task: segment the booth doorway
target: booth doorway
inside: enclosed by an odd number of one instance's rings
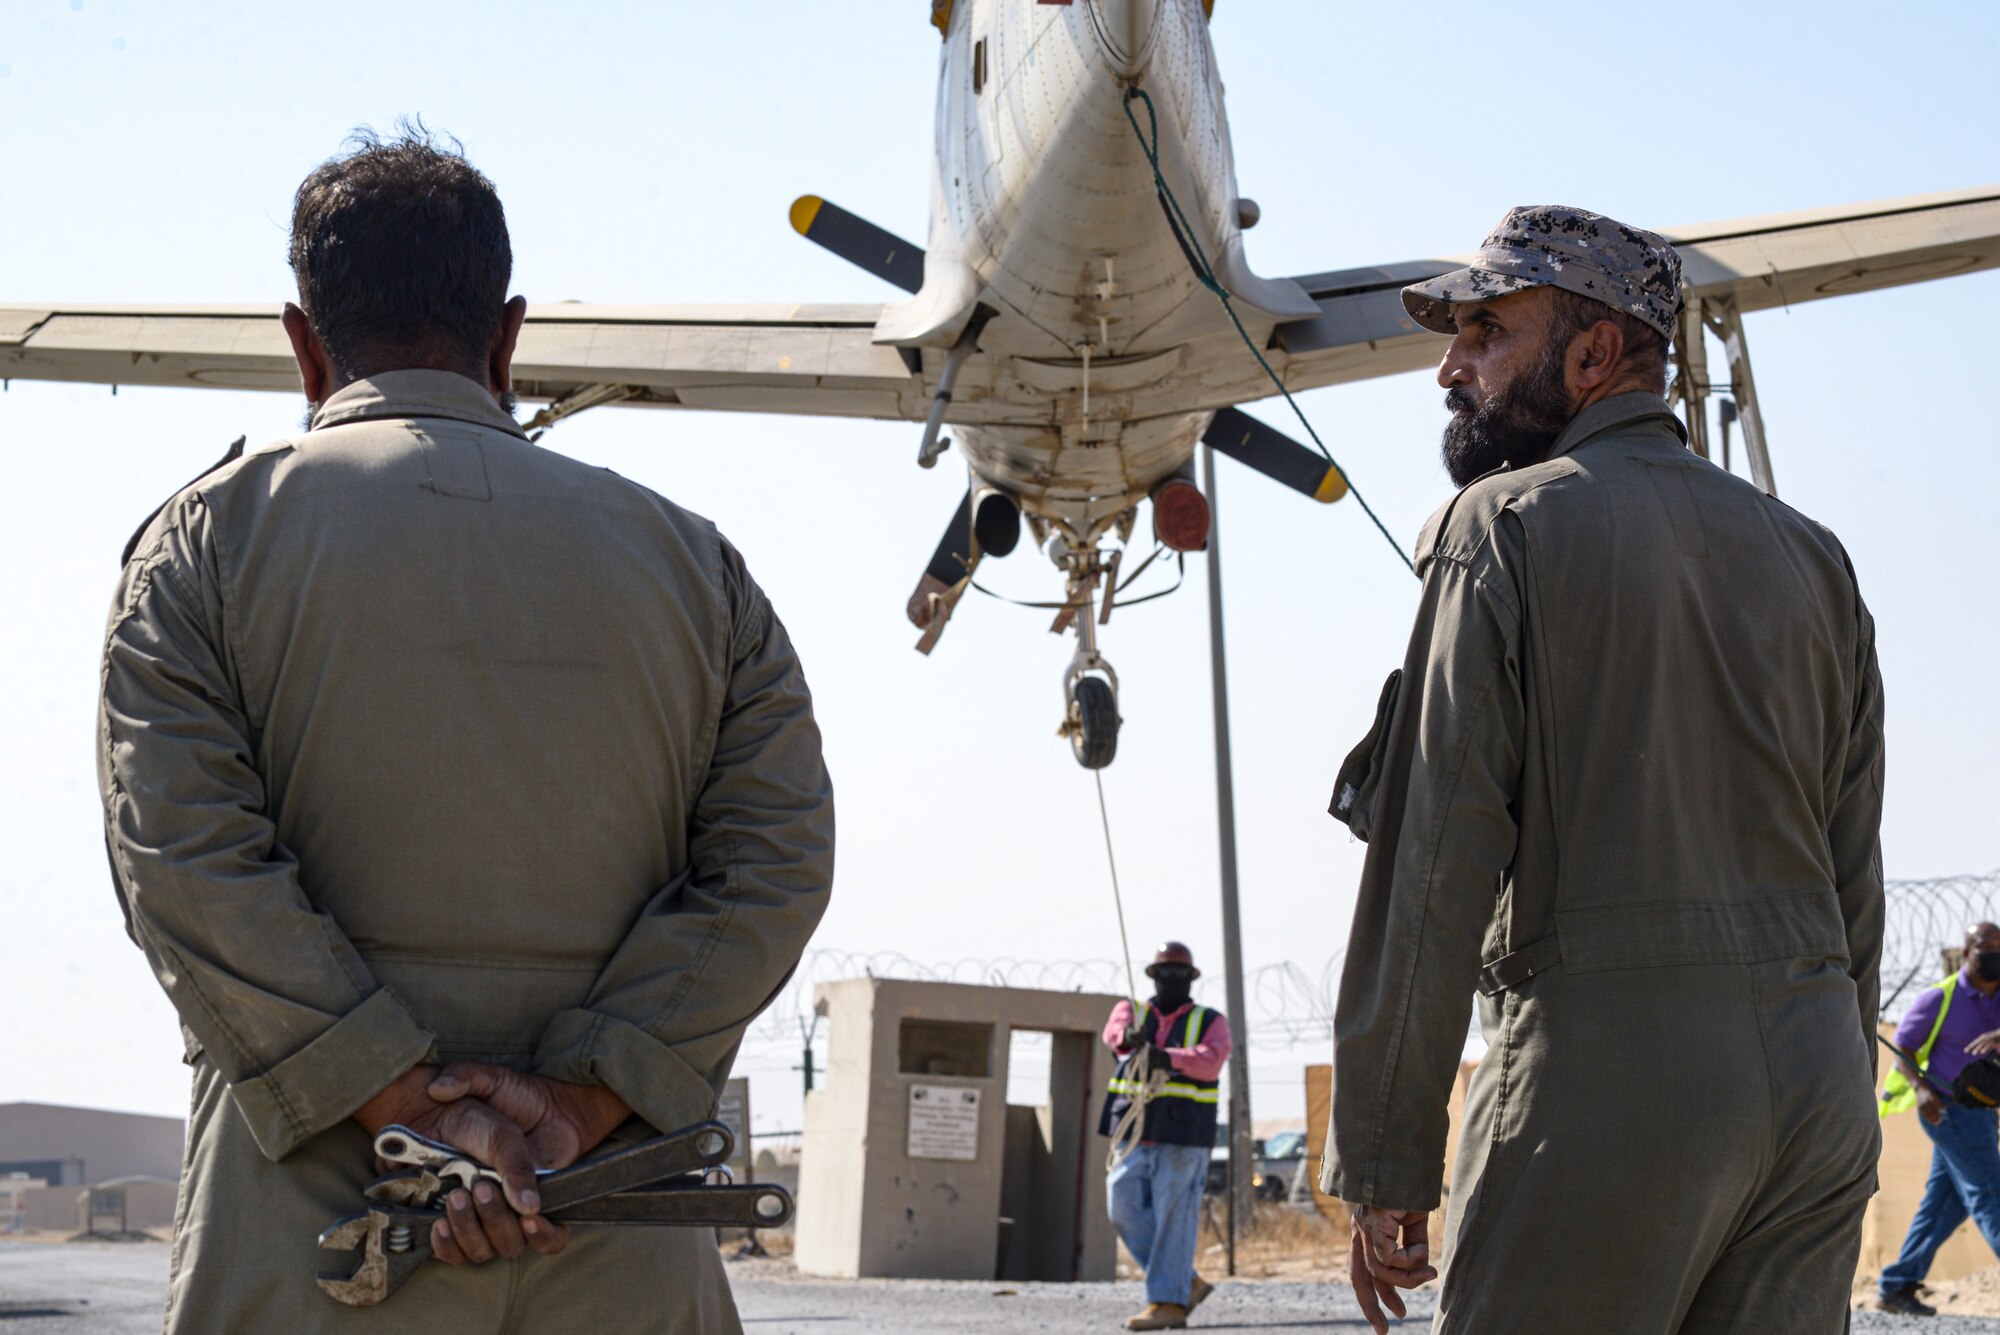
[[[1073,1282],[1082,1278],[1084,1226],[1082,1215],[1092,1171],[1101,1167],[1095,1126],[1099,1092],[1091,1081],[1096,1035],[1087,1032],[1009,1029],[1008,1091],[995,1278],[1000,1280]]]

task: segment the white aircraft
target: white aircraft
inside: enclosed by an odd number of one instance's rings
[[[1273,375],[1294,392],[1432,365],[1445,342],[1407,319],[1399,288],[1464,263],[1464,257],[1427,258],[1285,279],[1257,276],[1243,248],[1259,209],[1237,193],[1223,92],[1207,25],[1213,0],[931,0],[931,19],[942,36],[927,251],[812,195],[795,202],[790,220],[803,235],[912,294],[890,305],[660,307],[569,304],[531,307],[514,366],[516,391],[545,405],[527,425],[535,433],[588,408],[616,404],[921,421],[918,462],[928,467],[955,441],[969,471],[968,491],[908,605],[928,654],[982,559],[1014,550],[1023,521],[1067,584],[1054,629],[1075,631],[1079,649],[1064,677],[1064,732],[1084,767],[1109,764],[1117,742],[1116,677],[1095,641],[1115,602],[1121,562],[1147,500],[1157,547],[1184,553],[1206,547],[1210,512],[1191,470],[1198,441],[1323,503],[1341,499],[1346,482],[1330,460],[1236,408],[1274,393]],[[1755,483],[1774,489],[1740,316],[1747,312],[2000,266],[2000,186],[1668,230],[1683,256],[1688,303],[1675,350],[1676,386],[1697,452],[1708,454],[1706,335],[1718,335],[1730,370],[1720,417],[1725,462],[1731,421],[1740,421]],[[0,305],[0,378],[297,390],[296,372],[276,307],[114,307]]]

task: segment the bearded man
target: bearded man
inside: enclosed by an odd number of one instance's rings
[[[1322,1187],[1353,1209],[1352,1281],[1375,1330],[1404,1308],[1396,1291],[1434,1278],[1427,1215],[1439,1202],[1448,1108],[1475,989],[1488,1048],[1472,1080],[1446,1224],[1450,1255],[1435,1328],[1441,1332],[1820,1335],[1842,1329],[1879,1145],[1871,1088],[1881,929],[1882,697],[1870,620],[1845,551],[1829,531],[1689,451],[1664,396],[1666,358],[1681,306],[1679,258],[1663,238],[1575,208],[1535,207],[1511,210],[1469,267],[1404,290],[1412,318],[1454,338],[1438,373],[1453,415],[1444,435],[1444,464],[1461,491],[1425,525],[1417,550],[1423,595],[1404,665],[1386,689],[1373,733],[1342,767],[1333,811],[1369,844],[1337,1009],[1334,1096]]]

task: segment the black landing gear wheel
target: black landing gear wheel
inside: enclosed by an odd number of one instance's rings
[[[1075,758],[1083,768],[1095,770],[1108,766],[1115,757],[1120,723],[1115,694],[1110,684],[1101,678],[1085,676],[1077,681],[1074,694],[1076,712],[1070,738]]]

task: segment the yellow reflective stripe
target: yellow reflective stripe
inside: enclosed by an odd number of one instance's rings
[[[1916,1089],[1893,1064],[1886,1074],[1878,1103],[1878,1116],[1884,1117],[1909,1110],[1916,1106]],[[1942,994],[1939,1013],[1924,1043],[1914,1054],[1918,1070],[1928,1072],[1930,1056],[1941,1029],[1953,997],[1958,974],[1954,974],[1936,984]]]
[[[1194,1085],[1190,1083],[1170,1081],[1153,1090],[1153,1097],[1171,1097],[1206,1103],[1219,1103],[1219,1087]],[[1127,1079],[1114,1079],[1108,1083],[1108,1092],[1114,1094],[1136,1095],[1146,1089],[1146,1085]]]
[[[1915,1054],[1919,1070],[1927,1072],[1930,1062],[1930,1056],[1940,1032],[1952,1001],[1958,977],[1955,973],[1938,984],[1942,994],[1938,1015],[1924,1043]]]

